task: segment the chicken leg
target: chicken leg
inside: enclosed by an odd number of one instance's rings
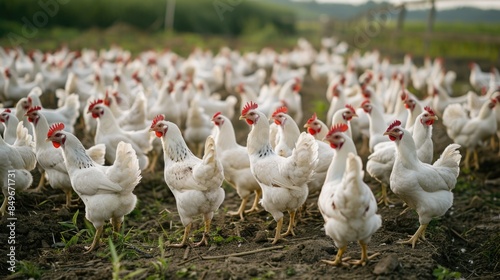
[[[240,215],[239,216],[241,221],[244,221],[244,217],[243,215],[245,211],[244,211],[246,204],[248,200],[248,197],[244,197],[246,198],[243,198],[239,208],[238,211],[229,211],[228,214],[232,216]]]
[[[115,233],[120,233],[121,227],[123,220],[123,218],[111,218],[111,222],[114,234]]]
[[[368,261],[379,255],[380,255],[380,253],[376,253],[370,256],[368,256],[367,251],[367,244],[361,240],[358,242],[361,247],[361,258],[360,260],[350,261],[349,263],[353,265],[358,265],[365,266]]]
[[[254,201],[252,207],[248,210],[245,211],[245,213],[249,213],[254,211],[258,211],[259,210],[258,206],[259,200],[261,196],[261,192],[263,192],[259,189],[254,191],[255,195]]]
[[[152,159],[151,158],[148,168],[142,173],[146,174],[150,173],[154,173],[158,160],[159,156],[159,153],[153,150],[151,155]]]
[[[85,246],[86,251],[87,250],[84,254],[90,253],[92,251],[97,247],[100,245],[98,245],[100,237],[103,231],[103,225],[102,225],[98,227],[97,226],[94,238],[92,243],[90,247],[89,246]]]
[[[276,244],[282,237],[281,233],[280,233],[282,228],[283,222],[283,217],[278,220],[276,228],[275,236],[272,242],[272,244]]]
[[[406,241],[401,241],[397,243],[400,244],[411,244],[413,249],[415,246],[419,238],[421,238],[425,240],[425,231],[428,225],[429,224],[422,224],[424,225],[420,225],[416,232],[410,239]]]
[[[172,247],[179,247],[177,248],[184,247],[187,243],[187,239],[191,229],[192,224],[191,223],[186,226],[185,227],[184,234],[181,243],[175,244],[170,244],[167,246]]]
[[[204,216],[205,228],[203,234],[202,240],[194,245],[194,247],[197,247],[203,245],[208,246],[208,237],[210,229],[211,223],[211,218],[205,215]]]
[[[468,149],[466,149],[466,155],[464,161],[463,161],[465,169],[470,170],[469,162],[470,160],[470,150]]]
[[[41,171],[41,174],[39,183],[35,189],[31,189],[30,192],[37,193],[38,193],[42,192],[43,188],[45,185],[46,184],[45,171]]]
[[[346,250],[347,246],[346,246],[339,248],[339,249],[335,258],[333,261],[327,260],[320,260],[323,262],[330,265],[337,266],[348,266],[348,264],[343,261],[348,260],[346,259],[342,259],[342,256]]]
[[[70,208],[74,208],[79,206],[71,203],[74,201],[74,200],[71,199],[72,195],[72,191],[70,190],[66,190],[68,191],[65,191],[66,202],[65,207],[69,209]],[[77,200],[79,199],[75,200],[76,201],[79,201]]]
[[[474,162],[475,170],[479,170],[480,168],[478,156],[478,154],[477,150],[474,150],[473,153]]]
[[[385,206],[389,206],[389,204],[394,204],[394,201],[390,200],[388,197],[387,186],[386,184],[382,184],[381,187],[381,195],[379,199],[378,204],[384,203]]]
[[[286,232],[282,235],[281,236],[281,237],[285,237],[291,234],[293,236],[295,236],[295,234],[293,230],[293,228],[295,224],[295,218],[297,210],[293,210],[295,211],[289,211],[290,218],[288,228]]]

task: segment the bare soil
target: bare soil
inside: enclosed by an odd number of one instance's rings
[[[413,210],[401,215],[403,204],[392,194],[391,198],[398,203],[389,207],[380,205],[378,212],[383,218],[382,227],[374,235],[368,249],[370,254],[381,253],[363,267],[332,267],[320,261],[334,259],[337,250],[331,239],[324,234],[322,218],[316,207],[317,195],[312,195],[307,202],[307,207],[298,220],[296,235],[273,245],[265,238],[274,236],[275,222],[265,210],[246,215],[246,221],[228,215],[227,211],[236,210],[240,201],[235,191],[226,185],[226,199],[212,221],[210,246],[177,248],[160,245],[166,242],[179,242],[183,232],[173,197],[164,182],[162,166],[153,174],[146,174],[135,190],[139,200],[136,209],[126,217],[121,236],[112,238],[121,261],[113,261],[108,241],[112,229],[107,226],[99,248],[94,252],[84,255],[84,246],[91,243],[93,227],[84,221],[84,204],[80,201],[78,209],[58,209],[64,202],[64,194],[48,187],[41,193],[20,193],[17,197],[16,212],[16,257],[18,274],[11,275],[5,257],[9,253],[7,244],[0,247],[0,276],[9,279],[39,278],[44,279],[111,279],[114,269],[120,278],[139,279],[175,279],[179,278],[204,279],[432,279],[439,266],[449,269],[448,273],[441,270],[441,276],[452,276],[451,272],[459,272],[464,279],[500,279],[499,259],[500,255],[500,204],[499,199],[500,157],[487,146],[480,151],[482,166],[478,172],[461,172],[455,193],[454,205],[444,216],[430,223],[426,242],[419,242],[415,248],[397,243],[415,232],[418,227],[418,216]],[[317,105],[313,100],[323,100],[326,85],[307,78],[303,87],[305,118],[309,116]],[[439,120],[434,129],[435,150],[438,155],[451,142]],[[200,216],[193,226],[193,241],[200,241],[203,224]],[[6,217],[1,220],[0,237],[2,244],[6,244],[9,233]],[[356,259],[360,257],[360,247],[353,242],[345,255]],[[242,121],[238,126],[238,138],[245,143],[248,127]],[[379,185],[367,175],[365,179],[376,195],[380,190]],[[79,237],[74,244],[66,244],[74,236]],[[77,210],[76,225],[70,223]],[[40,176],[34,170],[36,185]],[[285,226],[289,220],[285,215]]]

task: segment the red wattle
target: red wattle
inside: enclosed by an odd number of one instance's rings
[[[308,130],[309,134],[314,135],[318,132],[312,128],[308,128]]]
[[[62,145],[58,142],[52,142],[52,143],[55,148],[58,148]]]
[[[246,119],[246,121],[249,125],[253,125],[254,123],[252,120]]]
[[[159,131],[155,131],[156,136],[159,138],[161,138],[163,135],[163,133]]]
[[[389,135],[389,139],[392,141],[395,141],[396,139],[397,138],[391,135]]]

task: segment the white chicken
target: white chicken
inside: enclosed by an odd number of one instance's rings
[[[86,152],[84,147],[77,137],[70,133],[63,131],[64,125],[61,123],[51,125],[47,134],[47,141],[51,141],[54,147],[58,148],[61,147],[63,151],[64,160],[73,188],[85,204],[85,216],[94,226],[96,230],[94,238],[90,247],[85,247],[88,253],[95,249],[98,245],[100,237],[103,231],[104,224],[106,220],[110,220],[114,232],[119,233],[125,215],[129,214],[135,207],[137,198],[133,191],[141,179],[139,164],[135,151],[130,144],[121,141],[117,146],[115,160],[111,166],[103,166],[98,164],[89,157]]]
[[[92,114],[93,118],[97,119],[97,130],[95,136],[95,144],[106,144],[106,160],[110,162],[115,162],[118,143],[122,141],[131,144],[133,149],[136,151],[141,170],[145,170],[148,166],[149,159],[146,154],[152,149],[153,136],[149,132],[149,128],[147,127],[141,130],[133,131],[125,131],[119,126],[116,119],[109,108],[105,105],[103,100],[99,99],[91,103],[88,109],[88,113]]]
[[[202,156],[204,144],[207,138],[212,132],[213,124],[211,123],[209,115],[205,113],[204,109],[199,106],[200,101],[196,100],[192,100],[188,112],[186,122],[186,127],[184,131],[184,138],[196,156],[200,157]]]
[[[317,140],[323,141],[328,132],[328,128],[326,124],[324,122],[317,118],[317,114],[315,112],[308,120],[304,126],[304,128],[306,128],[308,133],[315,137],[316,141]]]
[[[474,166],[477,171],[480,167],[479,160],[476,148],[479,146],[480,142],[488,139],[497,132],[497,124],[495,111],[494,109],[498,100],[492,98],[490,101],[484,103],[477,117],[471,118],[466,114],[464,108],[459,104],[451,104],[443,111],[443,123],[446,127],[447,134],[454,142],[466,148],[466,156],[464,160],[465,167],[469,170],[470,164],[470,154],[473,153],[474,159]]]
[[[368,160],[366,166],[366,171],[381,184],[381,197],[379,203],[383,202],[387,207],[391,202],[388,198],[387,191],[387,187],[390,183],[390,179],[396,155],[396,147],[393,142],[382,142],[374,147],[374,152],[368,156]],[[417,156],[421,162],[431,164],[433,157],[432,126],[432,125],[438,118],[432,110],[428,107],[426,107],[424,112],[417,117],[417,122],[414,127],[412,134],[417,150]]]
[[[386,130],[385,135],[388,135],[390,140],[395,142],[397,151],[393,169],[390,178],[390,186],[392,191],[398,196],[408,205],[410,209],[414,209],[418,213],[420,226],[414,235],[407,241],[399,242],[402,244],[411,244],[413,249],[419,239],[425,239],[425,231],[432,218],[443,216],[452,205],[453,201],[453,193],[450,191],[455,188],[460,169],[459,167],[461,156],[458,150],[461,146],[457,144],[451,144],[447,146],[437,161],[432,165],[421,162],[418,158],[415,143],[409,132],[402,127],[400,121],[396,120]]]
[[[381,216],[377,214],[377,204],[374,196],[371,190],[363,180],[364,175],[361,158],[353,153],[349,153],[345,163],[346,167],[343,176],[341,184],[337,186],[334,194],[327,198],[330,206],[329,209],[324,209],[323,216],[325,219],[325,233],[332,238],[339,249],[335,258],[333,261],[323,260],[323,262],[333,265],[342,265],[342,255],[346,251],[348,243],[357,240],[361,247],[361,260],[350,262],[355,265],[365,265],[367,261],[378,255],[378,253],[368,256],[367,249],[367,245],[370,241],[373,234],[381,227],[382,221]]]
[[[208,245],[208,235],[214,212],[218,210],[225,197],[224,189],[221,187],[224,179],[223,168],[216,152],[214,140],[212,136],[207,137],[205,145],[205,153],[203,159],[197,158],[188,148],[177,125],[171,122],[165,121],[164,115],[158,115],[153,121],[150,130],[155,132],[156,136],[161,138],[164,154],[164,178],[167,185],[172,192],[176,200],[177,208],[181,221],[185,229],[181,243],[169,245],[175,247],[181,247],[185,246],[191,229],[193,218],[198,215],[202,214],[205,222],[205,228],[202,240],[194,245]]]
[[[65,194],[66,202],[65,207],[69,208],[73,207],[71,198],[73,189],[69,175],[64,162],[63,154],[61,149],[57,149],[50,143],[46,141],[46,136],[49,130],[49,125],[44,113],[38,105],[29,109],[26,113],[29,122],[32,123],[34,132],[35,148],[37,161],[44,171],[50,186],[55,189],[61,189]],[[104,165],[105,145],[103,144],[99,144],[88,149],[86,152],[98,165]]]
[[[212,121],[215,125],[215,141],[217,152],[223,167],[224,175],[225,180],[235,188],[242,201],[238,211],[234,212],[227,212],[231,215],[239,215],[241,220],[245,220],[243,214],[258,210],[258,203],[261,193],[261,189],[250,169],[250,163],[247,149],[237,143],[233,126],[230,119],[218,112],[212,117]],[[246,204],[252,192],[255,193],[255,198],[251,208],[245,212]]]
[[[2,182],[1,186],[4,199],[0,209],[1,216],[4,216],[9,205],[8,198],[10,196],[14,196],[17,192],[25,190],[32,184],[33,180],[32,176],[30,172],[35,167],[36,161],[36,157],[33,161],[34,150],[34,143],[31,136],[27,133],[27,129],[23,127],[22,122],[19,122],[17,128],[17,138],[13,146],[5,142],[2,136],[0,136],[0,164],[0,174]],[[9,209],[9,215],[14,217],[14,215]]]
[[[18,118],[13,113],[11,109],[5,109],[0,115],[0,121],[4,126],[3,137],[5,142],[12,145],[16,140],[17,137],[16,132],[17,126],[19,122]]]
[[[289,235],[294,235],[295,215],[298,208],[302,206],[306,199],[308,194],[308,189],[307,184],[313,173],[318,157],[318,152],[317,143],[313,137],[305,132],[300,135],[297,141],[296,146],[290,157],[286,158],[279,156],[273,151],[269,142],[269,122],[266,116],[261,112],[257,110],[258,104],[251,102],[246,104],[241,113],[240,119],[245,119],[248,125],[252,126],[247,141],[247,147],[250,158],[250,164],[252,172],[262,188],[263,195],[261,203],[265,210],[271,214],[277,223],[275,236],[272,243],[275,244],[282,238]],[[283,211],[288,211],[290,215],[289,225],[287,230],[282,236],[281,231],[283,223]]]
[[[300,135],[300,131],[297,125],[290,115],[287,114],[289,108],[282,106],[275,110],[272,115],[274,122],[277,126],[278,130],[276,137],[276,145],[274,148],[275,153],[283,157],[289,157],[292,153],[293,150]]]

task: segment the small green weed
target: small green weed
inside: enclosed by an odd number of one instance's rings
[[[455,279],[459,279],[461,277],[461,273],[459,272],[452,271],[440,265],[438,265],[438,267],[433,270],[433,276],[434,276],[439,280]]]

